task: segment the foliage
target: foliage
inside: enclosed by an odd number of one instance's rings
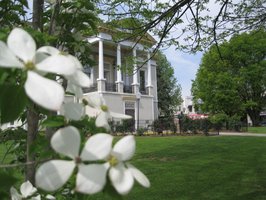
[[[26,0],[12,0],[14,1],[6,0],[1,0],[0,5],[1,8],[0,13],[1,18],[0,19],[1,28],[5,27],[6,26],[10,28],[14,27],[12,26],[17,26],[23,24],[24,24],[26,16],[27,11],[25,10],[29,8],[28,5],[28,1]]]
[[[157,82],[160,84],[157,84],[158,106],[160,113],[161,116],[170,116],[174,114],[178,106],[182,103],[181,94],[181,87],[177,82],[177,80],[174,75],[174,69],[166,58],[162,53],[158,53],[157,57]]]
[[[228,118],[228,116],[226,114],[222,113],[218,114],[215,114],[211,116],[210,117],[210,121],[211,121],[218,132],[219,134],[219,131],[223,125],[227,122]]]
[[[120,125],[120,123],[115,125],[114,124],[113,131],[116,132],[121,133],[132,132],[130,133],[134,132],[135,128],[135,120],[133,119],[125,119],[123,120],[122,121]]]
[[[188,117],[184,116],[181,118],[180,118],[181,132],[184,133],[190,133],[194,134],[205,133],[203,134],[208,135],[208,133],[212,126],[209,119],[192,119]]]
[[[177,129],[176,125],[174,121],[174,118],[170,116],[166,117],[160,117],[160,118],[155,120],[153,123],[153,130],[156,132],[161,133],[165,130],[170,130],[175,133],[176,133]]]
[[[266,85],[266,73],[265,69],[266,65],[265,59],[266,53],[265,54],[266,45],[265,38],[266,34],[265,30],[261,29],[250,33],[245,33],[232,37],[230,41],[222,44],[217,48],[216,46],[212,46],[209,51],[204,54],[202,61],[192,88],[193,95],[196,99],[200,98],[203,100],[202,111],[214,113],[221,113],[223,112],[229,116],[237,115],[241,116],[248,114],[251,118],[254,125],[259,123],[259,114],[266,103],[265,91]]]

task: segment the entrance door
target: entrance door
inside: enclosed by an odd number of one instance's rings
[[[130,116],[132,117],[131,119],[126,122],[128,122],[127,126],[129,131],[134,131],[135,129],[135,102],[127,101],[129,102],[125,102],[125,114]]]

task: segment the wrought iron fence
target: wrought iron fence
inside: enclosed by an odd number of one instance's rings
[[[148,91],[147,88],[140,88],[140,93],[143,95],[148,95]]]
[[[116,84],[114,83],[105,83],[105,87],[106,91],[116,92]]]
[[[124,93],[133,93],[132,86],[130,85],[124,85]]]

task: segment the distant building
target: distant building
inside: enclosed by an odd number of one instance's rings
[[[191,96],[186,96],[183,102],[182,109],[183,114],[193,114],[195,113],[195,109],[193,103],[193,97]]]

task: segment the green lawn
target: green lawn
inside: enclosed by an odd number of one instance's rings
[[[255,133],[265,133],[266,135],[266,127],[248,127],[248,132]]]
[[[150,179],[152,186],[148,190],[139,186],[135,186],[132,192],[123,199],[128,200],[204,200],[208,199],[219,200],[266,200],[266,138],[248,137],[137,137],[137,153],[132,163],[143,171]],[[91,200],[106,200],[111,198],[103,194],[98,194],[87,198]]]
[[[226,200],[266,200],[266,138],[256,137],[233,137],[229,136],[225,137],[219,136],[199,137],[189,136],[187,137],[137,137],[137,151],[132,163],[147,175],[151,182],[151,188],[147,189],[141,187],[137,184],[128,196],[123,197],[124,200]],[[88,200],[109,200],[116,199],[102,193],[87,197]]]

